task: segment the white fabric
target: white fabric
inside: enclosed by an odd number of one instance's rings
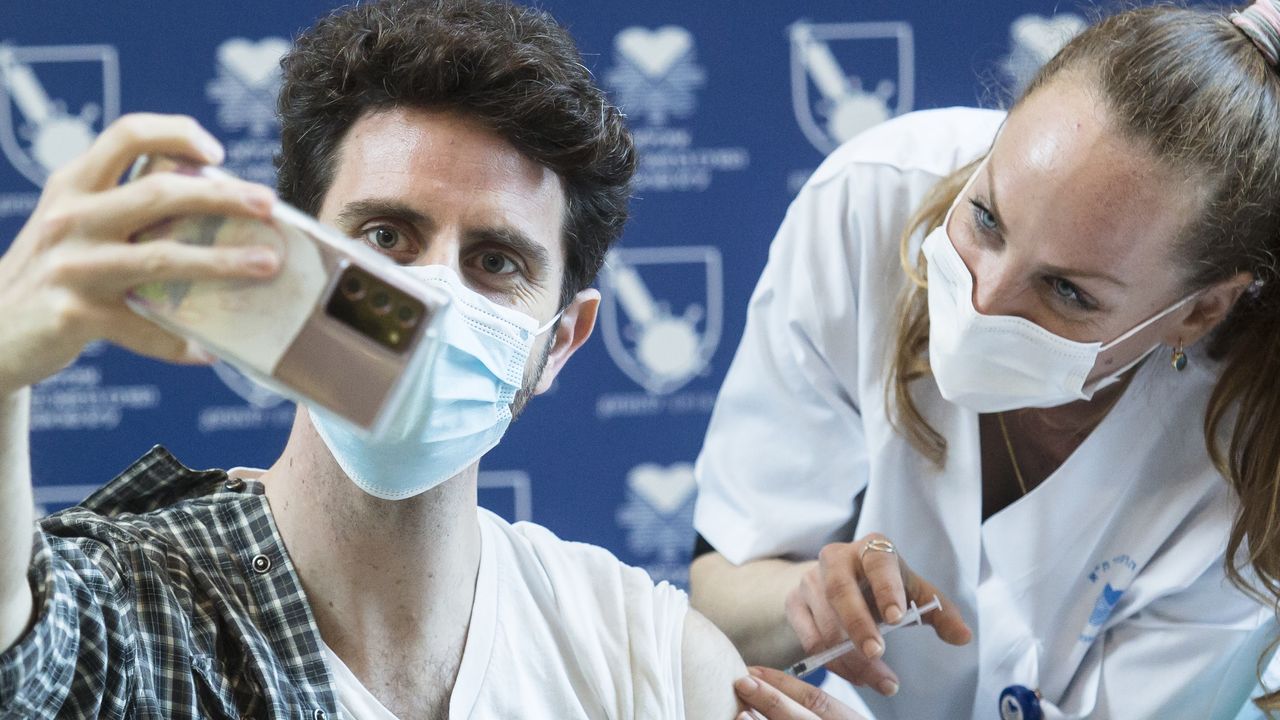
[[[683,592],[664,582],[655,585],[645,571],[624,565],[603,548],[560,540],[545,528],[529,523],[511,524],[481,508],[482,550],[471,620],[458,675],[450,699],[450,719],[534,718],[624,720],[684,718],[681,653],[687,598]],[[396,720],[327,648],[340,706],[348,720]]]
[[[708,541],[734,563],[774,556],[813,558],[824,544],[880,531],[895,541],[912,567],[956,602],[976,639],[961,649],[945,645],[927,628],[900,631],[888,639],[887,660],[901,678],[901,694],[890,700],[868,691],[863,698],[880,719],[934,717],[987,719],[998,716],[998,694],[1012,683],[1041,689],[1049,718],[1233,717],[1254,680],[1224,671],[1257,650],[1265,611],[1224,583],[1223,556],[1234,500],[1207,457],[1202,432],[1205,406],[1215,378],[1213,366],[1193,353],[1189,370],[1175,374],[1161,352],[1148,359],[1109,416],[1055,473],[1029,494],[982,523],[978,416],[943,400],[931,380],[916,384],[920,411],[949,442],[946,469],[939,472],[890,426],[885,411],[885,386],[894,335],[895,302],[906,281],[899,263],[899,238],[909,216],[933,184],[986,151],[1004,115],[992,111],[949,109],[909,114],[868,131],[832,154],[794,200],[771,248],[769,261],[750,302],[745,333],[718,399],[697,469],[699,490],[694,524]]]

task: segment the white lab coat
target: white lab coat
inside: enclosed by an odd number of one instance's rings
[[[899,238],[909,216],[935,182],[987,150],[1004,114],[968,108],[913,113],[872,129],[837,150],[816,172],[789,208],[749,307],[746,330],[719,397],[697,468],[696,528],[734,564],[765,557],[814,558],[824,544],[882,531],[897,544],[911,566],[955,601],[976,637],[966,648],[946,646],[928,629],[905,629],[888,636],[886,659],[901,678],[901,694],[889,700],[867,691],[862,696],[877,718],[998,718],[998,694],[1012,683],[1040,689],[1049,718],[1233,718],[1255,683],[1253,665],[1274,628],[1266,611],[1225,582],[1222,562],[1235,497],[1210,463],[1203,439],[1203,416],[1216,374],[1211,362],[1191,351],[1189,370],[1176,374],[1161,350],[1146,360],[1112,412],[1052,476],[1021,499],[982,523],[978,416],[943,400],[930,380],[916,383],[918,406],[950,446],[945,470],[935,469],[886,420],[885,385],[893,343],[896,300],[906,281],[899,263]]]

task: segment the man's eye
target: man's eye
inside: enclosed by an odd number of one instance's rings
[[[489,252],[480,256],[479,261],[480,266],[485,272],[493,274],[508,274],[514,272],[518,269],[515,263],[509,258],[501,253]]]
[[[384,250],[394,250],[400,241],[400,234],[394,229],[384,226],[370,228],[370,229],[364,232],[364,238],[368,244],[376,248]]]

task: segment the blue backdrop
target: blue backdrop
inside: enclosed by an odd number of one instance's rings
[[[998,105],[1083,22],[1081,10],[1058,0],[993,0],[983,3],[809,0],[762,2],[548,0],[544,5],[575,33],[588,65],[626,111],[643,153],[633,219],[600,284],[604,299],[598,334],[574,359],[552,392],[538,399],[483,464],[481,502],[510,518],[534,519],[565,537],[600,544],[660,577],[684,584],[692,537],[693,468],[716,392],[741,334],[747,300],[765,260],[770,239],[797,187],[835,145],[867,125],[910,110],[955,105]],[[46,175],[121,113],[145,110],[191,114],[225,142],[232,171],[268,183],[278,130],[272,115],[279,60],[293,35],[337,3],[320,0],[83,3],[62,1],[6,4],[0,40],[0,245],[5,248],[31,210]],[[177,369],[101,344],[34,390],[32,443],[38,502],[47,511],[77,501],[158,442],[192,467],[267,466],[282,448],[293,411],[289,404],[257,392],[226,368]]]

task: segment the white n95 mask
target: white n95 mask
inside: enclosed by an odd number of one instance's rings
[[[974,279],[946,231],[954,205],[942,223],[926,237],[922,248],[927,264],[927,289],[929,324],[929,362],[942,398],[981,414],[1024,408],[1046,408],[1092,398],[1096,391],[1117,381],[1121,375],[1148,355],[1159,343],[1147,347],[1138,357],[1109,374],[1086,384],[1101,355],[1195,298],[1195,293],[1163,310],[1105,345],[1100,342],[1080,342],[1063,338],[1024,318],[980,314],[973,304]]]
[[[404,396],[376,436],[362,434],[341,419],[319,407],[308,407],[314,427],[342,470],[365,492],[382,499],[401,500],[430,490],[472,464],[498,443],[511,422],[511,403],[522,386],[525,364],[537,336],[552,328],[559,316],[540,328],[533,317],[496,304],[466,287],[451,269],[438,265],[404,267],[417,279],[441,287],[452,300],[437,315],[422,340],[435,346],[406,370]]]

